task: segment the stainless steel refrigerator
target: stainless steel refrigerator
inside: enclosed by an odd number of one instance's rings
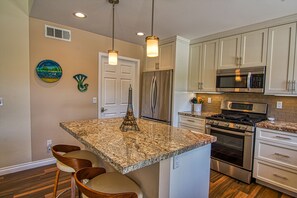
[[[165,122],[171,125],[171,113],[172,91],[172,70],[164,70],[166,71],[161,71],[147,72],[143,73],[142,96],[142,102],[141,117],[151,119],[158,121]]]

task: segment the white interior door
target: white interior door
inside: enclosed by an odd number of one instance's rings
[[[98,96],[99,100],[98,109],[98,117],[103,118],[124,117],[126,113],[128,101],[128,94],[130,83],[132,87],[133,95],[132,101],[134,112],[135,117],[138,117],[139,101],[139,61],[133,59],[122,57],[118,57],[118,65],[108,65],[108,59],[107,54],[103,54],[99,53],[99,85]]]

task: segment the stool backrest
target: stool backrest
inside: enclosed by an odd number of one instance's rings
[[[92,165],[91,161],[84,159],[80,159],[68,157],[62,156],[64,155],[61,153],[66,153],[74,151],[79,151],[80,149],[80,147],[71,145],[56,145],[51,148],[53,155],[57,160],[70,167],[77,171],[82,168],[87,167],[92,167]]]
[[[85,179],[92,179],[97,176],[106,172],[104,168],[97,168],[86,167],[88,168],[83,168],[78,171],[74,174],[74,176],[77,186],[82,193],[89,197],[94,198],[136,198],[138,197],[136,193],[135,192],[115,193],[112,194],[110,193],[99,192],[92,189],[82,183],[81,181]]]

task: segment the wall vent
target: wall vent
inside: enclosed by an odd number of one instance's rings
[[[57,39],[67,41],[71,41],[71,31],[69,30],[56,27],[47,25],[45,25],[45,37]]]

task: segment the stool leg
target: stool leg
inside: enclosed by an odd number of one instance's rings
[[[74,173],[72,173],[71,178],[71,198],[75,198],[75,189],[76,185],[75,182]]]
[[[60,172],[59,168],[56,172],[56,176],[54,186],[53,194],[53,198],[56,198],[57,191],[59,179]]]

